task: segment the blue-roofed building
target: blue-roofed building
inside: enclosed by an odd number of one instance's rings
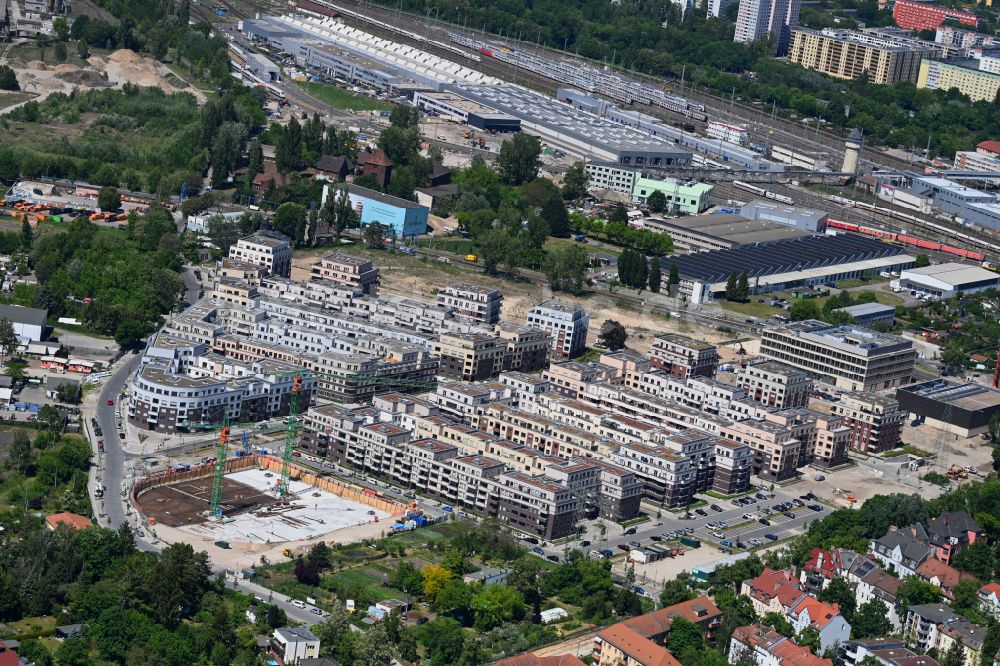
[[[358,211],[361,227],[377,222],[392,229],[397,236],[410,237],[425,234],[427,229],[429,209],[417,203],[351,184],[344,183],[334,186],[339,190],[346,190],[353,208]],[[325,186],[322,200],[324,204],[329,193],[329,186]],[[321,229],[319,235],[323,235]]]

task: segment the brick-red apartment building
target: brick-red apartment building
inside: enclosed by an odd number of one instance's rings
[[[893,18],[899,27],[912,30],[936,29],[946,18],[952,18],[962,24],[974,27],[977,25],[977,17],[973,14],[968,12],[946,8],[924,2],[919,2],[912,0],[896,0],[893,10]]]

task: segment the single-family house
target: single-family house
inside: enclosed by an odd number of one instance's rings
[[[467,584],[482,583],[485,585],[502,584],[506,582],[508,573],[508,569],[499,569],[491,567],[485,567],[481,570],[463,575],[462,580]]]
[[[315,174],[316,180],[344,181],[348,175],[352,173],[354,168],[350,160],[343,156],[327,155],[323,155],[314,165]]]
[[[620,622],[649,640],[661,645],[665,643],[674,619],[681,617],[698,626],[707,638],[712,638],[721,620],[722,612],[707,596],[701,596],[696,598],[624,620]]]
[[[270,651],[285,664],[298,664],[300,660],[308,658],[315,658],[319,656],[320,641],[309,629],[297,627],[283,627],[274,630],[270,643]]]
[[[600,631],[595,638],[592,656],[593,663],[599,666],[680,666],[680,662],[664,647],[653,642],[622,623],[618,623]]]
[[[904,528],[890,527],[884,536],[871,542],[869,550],[884,566],[893,568],[901,579],[915,574],[917,568],[932,555],[933,550],[930,545],[928,533],[922,525],[917,524]]]
[[[69,512],[59,512],[45,517],[47,528],[54,531],[59,525],[65,525],[75,530],[81,530],[91,526],[93,524],[90,518]]]
[[[934,554],[936,558],[946,563],[950,563],[955,554],[961,549],[973,543],[983,535],[982,529],[966,510],[952,512],[945,510],[937,517],[931,518],[928,522],[927,532],[931,544],[935,550]]]
[[[832,649],[850,638],[850,625],[840,613],[837,603],[828,604],[808,595],[804,595],[784,613],[798,634],[810,626],[819,633],[821,652]]]
[[[953,589],[962,579],[975,579],[971,574],[961,572],[944,561],[931,557],[918,567],[916,573],[918,577],[939,587],[943,596],[950,600],[954,599]]]
[[[978,596],[981,610],[996,618],[1000,618],[1000,584],[996,583],[990,583],[982,586],[979,590]]]

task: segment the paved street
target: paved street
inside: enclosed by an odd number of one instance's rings
[[[138,365],[140,359],[140,355],[132,355],[106,380],[99,395],[94,415],[103,433],[106,453],[99,458],[99,464],[102,468],[100,479],[106,489],[104,500],[96,500],[99,506],[103,505],[102,513],[106,514],[106,519],[102,519],[102,524],[117,529],[125,520],[125,499],[122,495],[125,463],[125,453],[122,448],[117,432],[115,413],[118,403],[118,395],[122,385]],[[91,414],[85,414],[89,432]],[[107,404],[110,399],[114,402],[113,407]]]

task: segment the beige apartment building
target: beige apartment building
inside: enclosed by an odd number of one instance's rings
[[[359,289],[365,294],[372,296],[377,295],[379,280],[379,270],[370,260],[343,253],[333,252],[321,258],[311,269],[311,280],[326,280],[336,284]]]
[[[455,317],[459,318],[479,326],[489,327],[497,324],[500,320],[503,300],[503,296],[499,290],[468,283],[456,283],[438,291],[437,304],[442,307],[452,309]]]
[[[500,373],[506,346],[498,336],[475,333],[442,333],[434,348],[434,352],[440,359],[440,368],[439,373],[443,376],[468,381],[483,381]]]
[[[735,376],[735,382],[746,390],[746,397],[768,405],[783,409],[808,405],[813,383],[808,374],[804,371],[779,362],[765,360],[750,363]]]
[[[866,75],[869,81],[882,85],[890,85],[900,82],[916,82],[919,74],[921,59],[926,58],[937,58],[941,56],[941,49],[915,40],[903,39],[879,33],[827,28],[820,31],[798,26],[791,31],[791,41],[788,53],[789,61],[840,79],[857,79]]]
[[[895,398],[870,393],[854,392],[842,396],[838,402],[831,403],[831,413],[840,417],[844,425],[851,429],[850,449],[860,453],[873,454],[880,454],[898,447],[906,415]]]

